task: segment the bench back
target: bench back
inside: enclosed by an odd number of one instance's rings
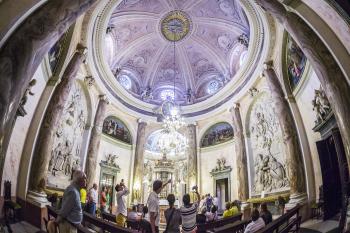
[[[197,232],[200,233],[204,233],[209,230],[211,230],[217,227],[221,227],[228,224],[232,224],[236,222],[236,221],[240,221],[242,217],[242,214],[238,214],[231,217],[225,218],[224,218],[214,221],[203,224],[198,224],[197,227]]]
[[[242,220],[244,221],[239,221],[232,224],[230,224],[220,227],[214,228],[213,232],[220,233],[244,233],[244,231],[246,227],[251,221],[249,220]]]
[[[301,216],[299,216],[299,211],[301,207],[302,206],[298,205],[297,206],[293,208],[287,212],[267,225],[262,229],[256,232],[257,233],[278,233],[287,232],[289,232],[284,230],[287,229],[291,229],[294,227],[297,229],[299,229],[301,221]]]

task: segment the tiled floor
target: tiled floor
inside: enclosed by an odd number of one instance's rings
[[[300,232],[303,233],[336,233],[338,232],[337,229],[339,223],[338,221],[330,220],[325,221],[313,219],[311,219],[301,224],[301,228],[302,228]]]
[[[11,223],[11,228],[13,232],[14,233],[35,233],[39,231],[39,229],[33,226],[26,222],[18,222],[20,223],[12,224]]]

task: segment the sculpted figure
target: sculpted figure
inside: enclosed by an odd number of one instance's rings
[[[312,100],[313,108],[313,109],[316,113],[316,123],[323,121],[324,119],[331,110],[329,102],[327,98],[322,90],[315,90],[315,96],[313,102]]]
[[[147,88],[143,90],[141,94],[141,99],[146,101],[154,99],[153,98],[153,96],[151,91],[151,87],[147,86],[149,87],[145,87]]]
[[[28,95],[29,95],[33,96],[34,94],[31,90],[34,85],[36,85],[36,79],[34,79],[30,81],[29,85],[25,91],[23,96],[21,100],[20,101],[20,106],[22,106],[23,107],[26,103],[28,99]]]

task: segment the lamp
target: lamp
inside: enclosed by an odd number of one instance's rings
[[[163,101],[162,108],[167,105],[167,111],[162,111],[163,115],[163,129],[162,131],[163,135],[158,142],[158,146],[160,150],[164,157],[171,152],[177,154],[183,149],[187,146],[187,142],[186,138],[182,137],[182,135],[178,133],[178,130],[186,125],[183,118],[180,114],[180,110],[178,105],[176,103],[176,71],[175,73],[176,67],[176,37],[175,33],[177,28],[172,28],[173,36],[173,94],[173,98]]]

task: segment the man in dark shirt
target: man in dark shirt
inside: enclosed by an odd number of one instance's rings
[[[266,225],[270,223],[271,221],[272,223],[272,216],[271,212],[267,209],[267,204],[265,203],[261,203],[260,208],[260,217],[264,220],[265,224]]]

